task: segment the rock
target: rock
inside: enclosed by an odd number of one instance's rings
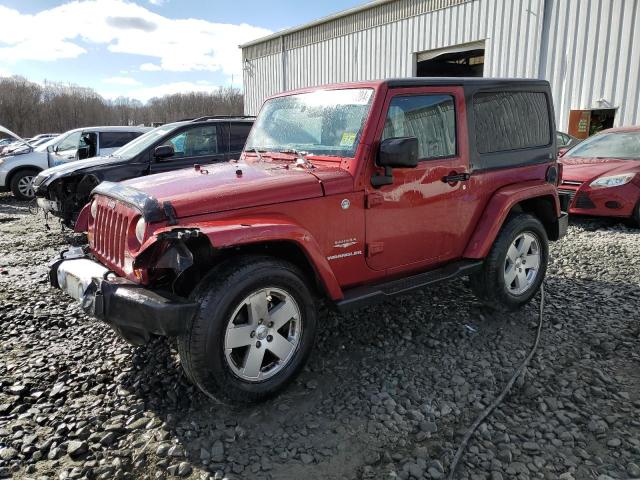
[[[616,448],[620,446],[622,442],[621,441],[619,438],[612,438],[607,441],[607,446],[608,446],[612,448]]]
[[[178,476],[183,477],[187,476],[192,472],[192,468],[190,464],[187,462],[182,462],[178,465],[177,474]]]
[[[113,432],[107,432],[105,435],[100,438],[99,442],[104,446],[109,446],[113,444],[117,438],[115,433]]]
[[[9,461],[17,457],[18,453],[15,449],[7,447],[5,448],[1,448],[0,451],[0,459],[5,461]]]
[[[633,478],[640,478],[640,466],[635,463],[631,462],[627,464],[626,470],[629,476]]]
[[[222,441],[218,440],[213,445],[211,449],[211,460],[214,462],[223,462],[225,459],[224,445],[223,445]]]
[[[304,453],[300,455],[300,457],[301,461],[306,465],[310,464],[314,462],[314,457],[306,453]]]
[[[77,458],[79,457],[88,451],[88,444],[84,441],[69,441],[67,447],[67,454],[72,458]]]
[[[438,428],[436,423],[431,421],[425,421],[420,423],[420,428],[423,432],[432,434],[437,432]]]

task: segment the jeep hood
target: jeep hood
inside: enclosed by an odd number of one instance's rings
[[[323,182],[331,183],[333,191],[338,183],[344,188],[353,188],[352,178],[349,173],[338,168],[324,169],[321,173],[306,169],[286,168],[285,164],[268,162],[244,163],[231,162],[217,165],[204,165],[197,169],[193,167],[181,170],[148,176],[122,182],[121,191],[125,192],[121,199],[127,201],[127,191],[140,204],[140,193],[148,200],[153,199],[158,208],[164,209],[165,202],[170,202],[177,218],[295,201],[319,197],[324,194]],[[110,195],[101,185],[94,192]],[[131,203],[136,204],[134,199]]]
[[[599,177],[633,172],[640,172],[640,161],[610,158],[563,157],[560,161],[563,166],[562,180],[585,182],[591,181]]]

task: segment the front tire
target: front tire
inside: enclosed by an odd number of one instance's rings
[[[29,169],[18,171],[11,179],[10,186],[13,195],[20,200],[31,200],[36,197],[33,185],[33,181],[38,174],[38,170]]]
[[[211,398],[229,403],[250,403],[260,401],[284,388],[296,375],[304,365],[312,349],[316,332],[317,316],[314,298],[301,272],[291,263],[263,256],[248,256],[235,259],[217,269],[201,283],[192,296],[201,306],[189,324],[186,333],[178,338],[178,349],[182,365],[189,379]]]
[[[548,262],[548,239],[545,228],[537,218],[529,214],[518,214],[508,217],[494,243],[481,271],[470,276],[471,287],[476,296],[486,305],[497,311],[514,311],[528,303],[536,294],[545,276]]]

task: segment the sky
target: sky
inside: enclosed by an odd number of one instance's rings
[[[242,87],[241,52],[238,45],[274,32],[302,24],[360,4],[367,0],[326,0],[309,2],[301,0],[40,0],[0,0],[0,76],[19,75],[36,82],[55,81],[91,87],[106,98],[129,97],[145,101],[152,97],[172,93],[192,91],[212,91],[221,86]]]

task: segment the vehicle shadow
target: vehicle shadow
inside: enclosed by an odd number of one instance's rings
[[[630,222],[624,219],[609,217],[581,216],[583,215],[577,216],[573,215],[569,217],[569,225],[585,229],[589,231],[604,230],[622,230],[626,232],[636,233],[640,233],[640,228],[632,226]]]
[[[21,201],[16,199],[10,194],[4,193],[0,193],[0,215],[24,215],[29,214],[30,208],[33,209],[32,202],[26,201]]]
[[[537,320],[537,300],[518,313],[500,314],[487,310],[474,299],[464,280],[457,280],[345,315],[330,313],[324,320],[315,350],[308,365],[297,380],[281,394],[263,403],[247,407],[220,404],[207,398],[191,385],[181,370],[175,350],[168,341],[158,340],[132,351],[132,371],[118,377],[120,384],[143,401],[146,413],[162,420],[167,442],[179,445],[191,463],[205,470],[231,472],[243,478],[325,479],[351,477],[368,462],[372,452],[389,457],[394,451],[409,452],[415,447],[413,426],[397,432],[387,430],[378,417],[380,398],[394,398],[402,392],[413,400],[413,408],[436,412],[448,405],[454,406],[448,417],[438,417],[439,433],[428,445],[438,455],[443,443],[471,421],[476,412],[471,408],[458,410],[455,406],[459,399],[449,374],[443,376],[440,372],[477,371],[479,358],[493,362],[496,341],[513,345],[513,352],[528,350],[533,342]],[[605,329],[619,329],[640,339],[640,325],[628,323],[629,307],[637,312],[640,307],[640,285],[602,282],[580,277],[568,278],[550,274],[546,282],[545,322],[542,344],[554,344],[554,351],[562,351],[567,344],[599,334],[590,330],[598,318]],[[487,369],[492,375],[484,373],[469,380],[488,395],[495,394],[505,383],[521,357],[514,355]],[[593,341],[590,360],[578,359],[568,355],[557,360],[570,366],[619,355],[616,348]],[[593,303],[594,298],[602,308],[594,312],[566,306]],[[515,391],[510,401],[532,402],[530,398]],[[211,458],[212,451],[220,452],[221,444],[225,453],[216,461]],[[406,419],[395,419],[401,426]]]

